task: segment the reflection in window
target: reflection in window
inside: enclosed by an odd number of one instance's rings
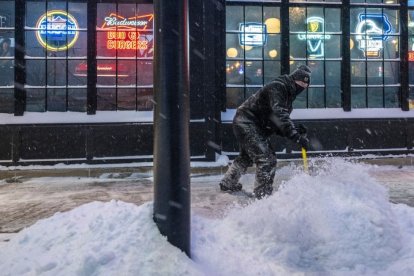
[[[50,1],[26,1],[26,7],[25,26],[26,62],[26,111],[40,112],[49,111],[72,111],[85,112],[87,95],[86,91],[87,75],[86,69],[87,51],[87,15],[86,2]]]
[[[414,0],[409,0],[408,3],[409,7],[408,12],[408,36],[409,34],[408,40],[409,46],[408,44],[409,57],[408,55],[409,67],[409,105],[410,109],[414,109]]]
[[[97,110],[135,110],[142,111],[152,110],[153,106],[153,4],[132,4],[98,3],[97,16],[97,99]],[[126,23],[120,22],[126,19]]]
[[[226,108],[237,108],[245,99],[256,91],[266,83],[270,81],[280,74],[280,10],[277,4],[272,6],[263,6],[259,5],[253,6],[227,5],[226,11]]]
[[[15,33],[14,26],[15,1],[0,1],[0,113],[14,113],[14,50],[15,46],[14,33]]]
[[[400,73],[399,50],[399,11],[389,9],[356,7],[351,9],[351,45],[351,100],[353,108],[381,108],[396,107],[400,106],[399,100],[400,90],[400,84],[399,77]]]
[[[340,22],[340,9],[336,8],[316,7],[291,7],[289,12],[290,36],[290,62],[291,66],[290,71],[294,71],[300,64],[306,64],[311,68],[312,72],[311,85],[307,90],[299,95],[294,103],[294,108],[310,108],[341,107],[341,46],[342,32]]]

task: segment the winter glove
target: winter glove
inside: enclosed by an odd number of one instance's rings
[[[306,134],[298,134],[298,133],[292,138],[294,138],[293,140],[303,148],[306,150],[308,150],[310,146],[310,142],[308,138],[307,139]]]
[[[308,131],[307,127],[306,127],[302,124],[300,124],[295,127],[296,131],[300,134],[307,134],[307,129]]]

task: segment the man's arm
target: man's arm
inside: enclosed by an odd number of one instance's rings
[[[272,114],[270,115],[270,119],[275,126],[280,130],[283,136],[291,138],[293,136],[297,133],[296,129],[290,117],[290,112],[288,104],[288,98],[287,94],[288,92],[284,86],[280,84],[276,84],[268,88],[270,89],[269,98],[272,110]]]

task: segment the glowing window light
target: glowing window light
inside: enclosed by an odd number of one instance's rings
[[[77,20],[70,14],[65,11],[61,10],[52,10],[48,11],[39,18],[36,24],[36,37],[38,41],[42,46],[48,50],[55,51],[64,51],[74,46],[79,36],[79,26]]]

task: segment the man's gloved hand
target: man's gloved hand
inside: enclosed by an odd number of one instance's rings
[[[307,139],[306,134],[301,134],[297,133],[294,138],[294,141],[300,145],[302,147],[307,150],[310,148],[310,142],[308,138]]]
[[[300,134],[307,134],[307,129],[308,131],[307,127],[306,127],[302,124],[300,124],[295,127],[296,131]]]

